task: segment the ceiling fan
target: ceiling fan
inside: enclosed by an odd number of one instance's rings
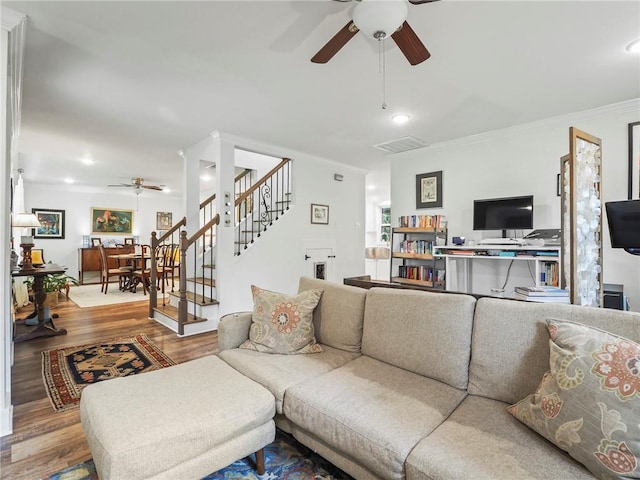
[[[123,183],[107,185],[110,187],[120,187],[133,188],[134,194],[138,195],[145,189],[160,191],[164,191],[163,190],[164,185],[144,185],[144,179],[139,177],[133,177],[131,183]]]
[[[351,20],[317,52],[311,60],[314,63],[326,63],[352,38],[360,31],[370,37],[380,41],[390,36],[401,50],[411,65],[416,65],[430,58],[430,53],[407,22],[406,20],[408,9],[407,1],[414,5],[433,2],[438,0],[354,0],[359,3],[354,7]],[[348,2],[353,0],[334,0],[342,2]]]

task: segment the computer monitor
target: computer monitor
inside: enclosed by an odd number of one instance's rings
[[[606,202],[605,207],[607,214],[611,243],[612,248],[622,248],[633,254],[640,254],[640,199],[633,200]]]

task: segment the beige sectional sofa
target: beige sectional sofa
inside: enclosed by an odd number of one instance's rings
[[[505,408],[534,392],[544,373],[549,369],[549,340],[545,320],[552,317],[592,325],[640,343],[640,314],[559,304],[522,302],[495,298],[476,298],[468,295],[382,288],[363,289],[302,277],[298,290],[320,289],[324,292],[314,312],[315,335],[325,352],[301,355],[277,355],[236,348],[248,338],[251,321],[250,311],[223,316],[219,325],[219,356],[231,366],[271,391],[276,399],[276,425],[357,479],[563,479],[595,478],[585,467],[510,415]]]

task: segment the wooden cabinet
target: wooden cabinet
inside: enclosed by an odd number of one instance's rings
[[[85,281],[84,274],[88,272],[100,272],[101,267],[99,250],[96,246],[91,248],[82,248],[78,249],[78,278],[80,284],[89,284],[100,283],[99,274],[98,276],[92,275],[90,280]],[[109,258],[109,255],[129,253],[134,253],[134,246],[124,246],[122,247],[104,247],[105,253],[107,257],[108,268],[117,268],[118,266],[117,260]]]
[[[398,227],[392,229],[391,282],[410,284],[443,289],[446,269],[445,262],[434,256],[434,249],[438,243],[446,244],[447,232],[446,228],[432,228]]]

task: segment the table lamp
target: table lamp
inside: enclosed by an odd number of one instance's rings
[[[29,235],[25,236],[21,236],[20,246],[23,250],[22,255],[22,265],[21,270],[26,271],[32,271],[36,269],[32,266],[31,251],[34,245],[33,236]],[[41,225],[36,215],[32,213],[18,213],[13,216],[12,227],[33,228],[39,228]]]

